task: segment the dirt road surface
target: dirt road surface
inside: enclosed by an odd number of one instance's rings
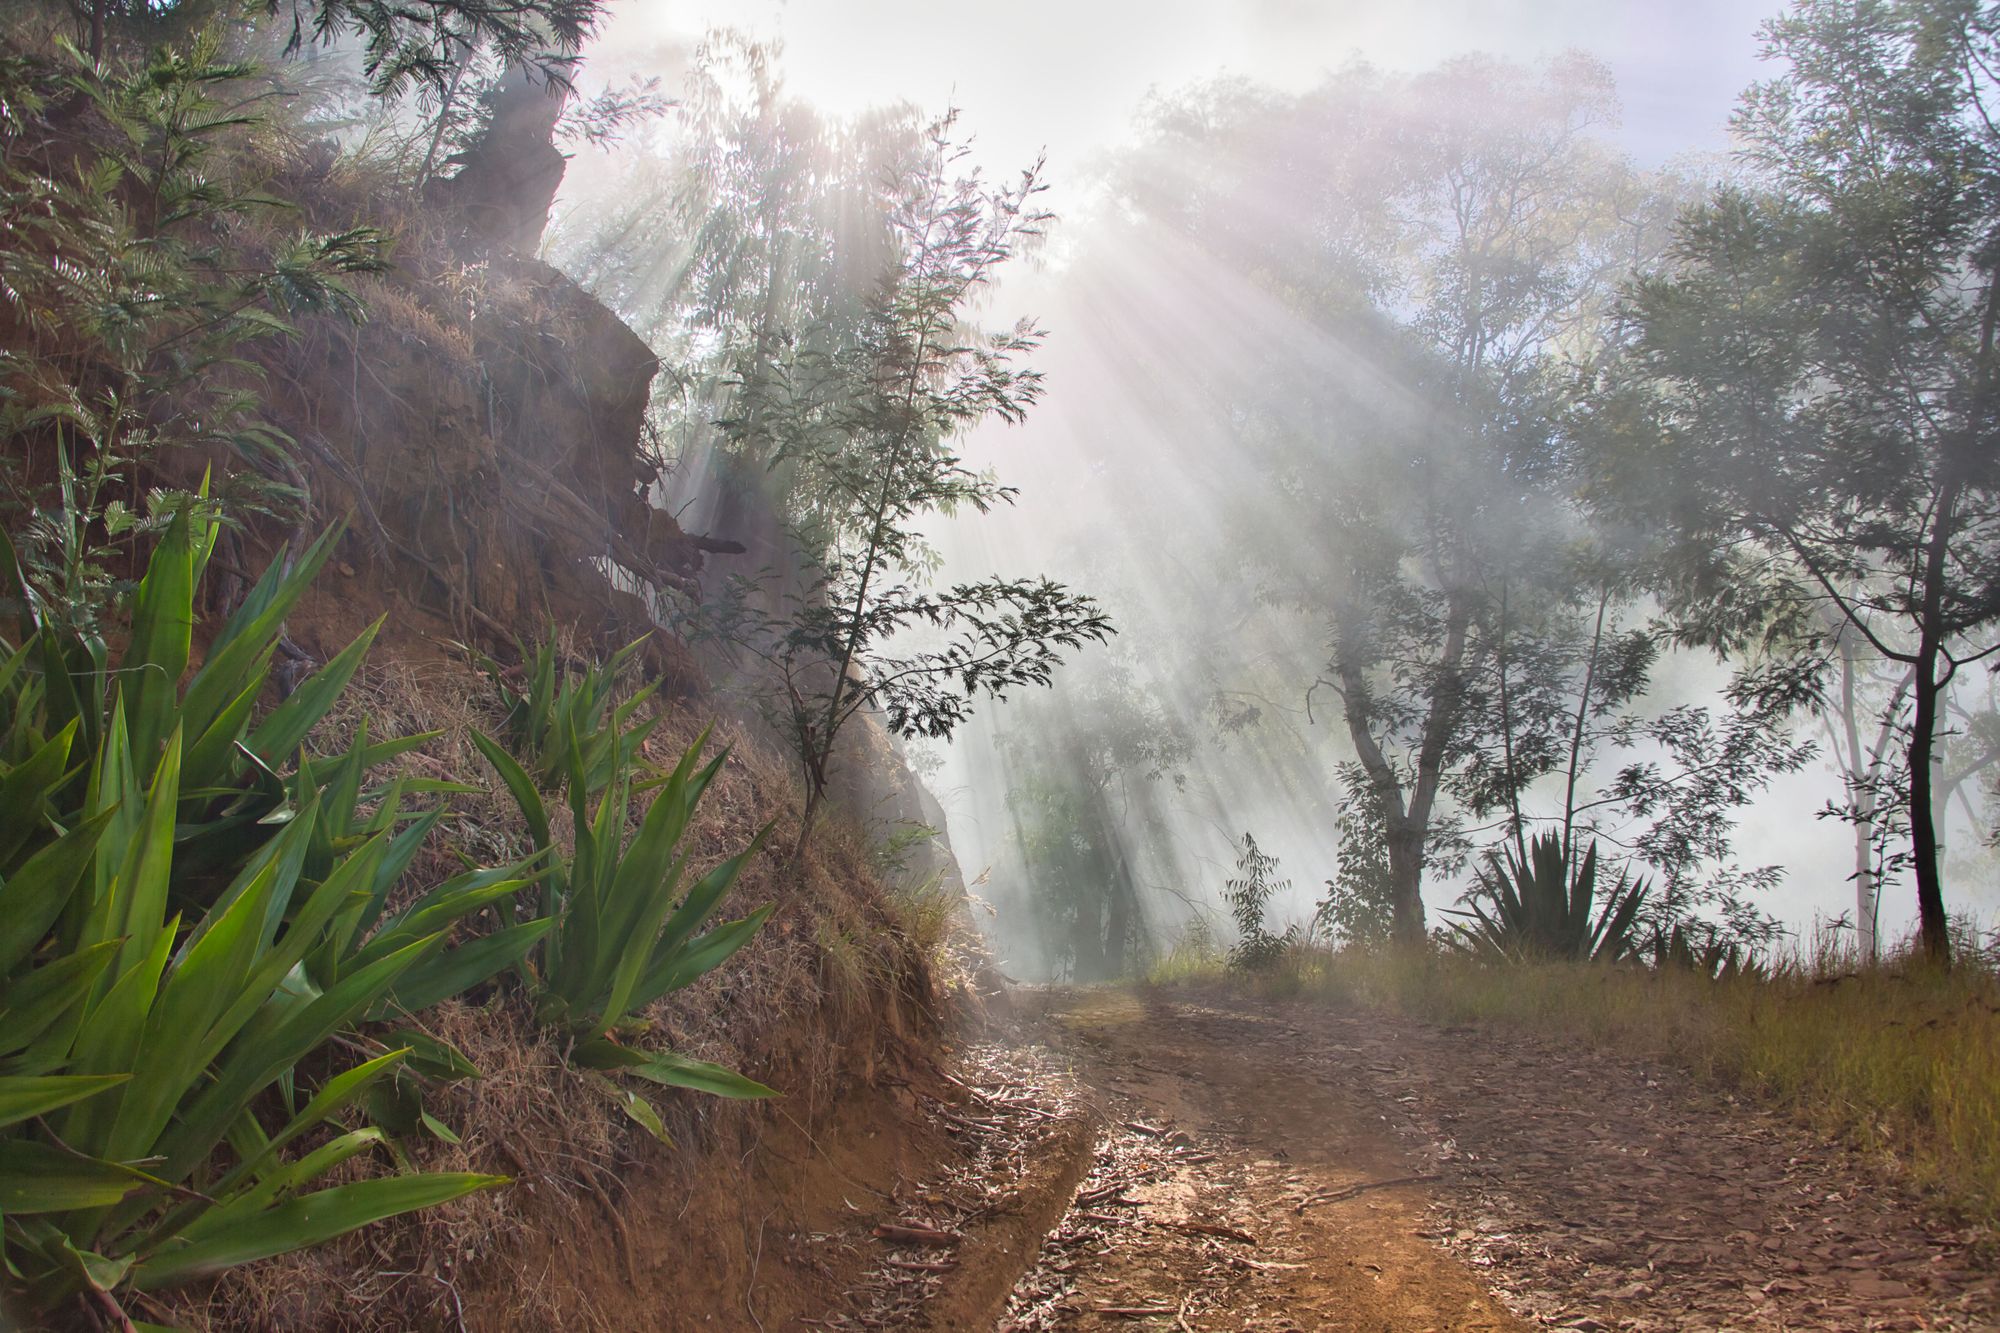
[[[1026,991],[1010,1038],[966,1050],[958,1076],[965,1096],[933,1112],[962,1149],[949,1174],[901,1193],[875,1269],[819,1327],[1035,1330],[1328,1330],[1711,1329],[2000,1330],[2000,1273],[1972,1235],[1947,1228],[1870,1165],[1758,1109],[1690,1089],[1684,1077],[1600,1050],[1511,1035],[1446,1029],[1376,1012],[1106,989]]]

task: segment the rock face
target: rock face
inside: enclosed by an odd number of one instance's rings
[[[322,323],[271,379],[284,390],[274,407],[313,457],[312,488],[327,514],[351,513],[348,560],[396,594],[449,620],[454,635],[502,648],[556,621],[587,648],[609,649],[649,633],[649,664],[670,694],[705,690],[704,673],[684,643],[659,627],[658,598],[702,599],[706,555],[749,553],[732,568],[798,570],[787,532],[758,486],[721,484],[695,508],[719,529],[715,537],[691,534],[654,502],[661,469],[645,448],[648,402],[660,364],[646,343],[595,297],[533,254],[565,166],[552,140],[563,98],[519,75],[489,96],[489,121],[452,178],[437,184],[428,214],[412,223],[401,266],[364,293],[372,317],[360,327]],[[943,831],[943,812],[914,776],[878,719],[863,718],[839,763],[843,802],[878,841],[905,837],[920,825]],[[960,871],[942,837],[909,846],[905,871],[963,890]]]
[[[471,234],[491,245],[522,255],[533,254],[540,245],[551,207],[565,173],[567,158],[554,144],[554,133],[567,99],[567,90],[533,78],[526,69],[516,69],[482,99],[485,122],[472,144],[453,159],[461,165],[456,175],[439,182],[433,192],[438,202],[453,212]]]
[[[643,341],[570,279],[540,261],[497,251],[475,265],[410,266],[368,293],[372,319],[360,327],[324,325],[287,355],[269,405],[307,452],[321,509],[351,514],[348,560],[374,568],[394,592],[447,618],[460,631],[487,637],[534,633],[549,618],[571,625],[587,640],[627,642],[654,627],[647,590],[691,587],[704,547],[646,499],[658,471],[640,446],[656,359]],[[692,668],[677,644],[654,647],[657,667],[685,688]]]
[[[266,379],[267,409],[300,444],[320,522],[350,516],[345,558],[390,596],[442,618],[456,636],[503,646],[555,620],[594,648],[621,645],[656,628],[655,595],[692,591],[706,551],[731,549],[728,543],[691,537],[650,500],[659,469],[644,447],[648,400],[659,363],[646,343],[589,293],[534,255],[565,166],[553,140],[563,95],[518,73],[487,97],[488,122],[449,177],[398,227],[397,270],[357,284],[370,316],[364,324],[317,320],[301,340],[274,351]],[[671,691],[696,689],[700,676],[682,644],[657,633],[647,651]],[[297,196],[336,214],[371,204],[340,196],[324,165],[289,183]]]

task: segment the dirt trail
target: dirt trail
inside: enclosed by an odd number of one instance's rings
[[[1054,1048],[1072,1053],[1097,1094],[1107,1126],[1077,1200],[1050,1238],[1038,1264],[1015,1288],[1001,1328],[1130,1328],[1136,1323],[1192,1329],[1508,1330],[1522,1328],[1460,1260],[1423,1240],[1424,1167],[1387,1133],[1372,1104],[1349,1088],[1300,1076],[1285,1052],[1216,1024],[1222,1015],[1118,990],[1048,995],[1045,1019]]]
[[[874,1269],[817,1328],[1268,1330],[1769,1329],[1999,1329],[2000,1275],[1968,1236],[1950,1234],[1863,1164],[1752,1108],[1686,1090],[1684,1079],[1601,1050],[1326,1007],[1088,989],[1025,992],[1012,1039],[965,1052],[958,1100],[935,1103],[936,1122],[957,1144],[954,1163],[940,1178],[902,1192]]]

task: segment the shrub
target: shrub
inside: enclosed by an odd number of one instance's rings
[[[1231,967],[1241,970],[1256,971],[1270,968],[1297,938],[1297,930],[1290,928],[1282,934],[1273,933],[1266,922],[1269,899],[1290,888],[1290,881],[1278,877],[1278,858],[1262,851],[1247,831],[1237,865],[1237,876],[1225,882],[1224,897],[1240,935],[1228,954]]]

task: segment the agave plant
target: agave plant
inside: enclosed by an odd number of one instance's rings
[[[389,814],[356,823],[346,792],[374,748],[362,737],[322,785],[305,765],[289,784],[268,763],[303,737],[353,670],[339,658],[253,728],[249,706],[268,671],[275,613],[298,595],[290,576],[268,576],[229,623],[183,692],[196,585],[216,530],[184,513],[170,525],[133,597],[131,634],[115,669],[101,644],[42,620],[18,577],[12,586],[27,635],[19,649],[0,643],[0,1106],[0,1201],[8,1276],[40,1310],[53,1310],[85,1293],[114,1308],[120,1287],[147,1289],[325,1240],[373,1221],[501,1183],[501,1177],[461,1173],[383,1176],[315,1190],[321,1176],[380,1141],[379,1128],[344,1129],[338,1118],[410,1056],[401,1046],[323,1080],[300,1107],[290,1091],[311,1085],[299,1068],[345,1026],[461,974],[465,960],[444,951],[445,929],[468,898],[520,888],[521,876],[441,889],[385,921],[380,898],[414,848]]]
[[[365,720],[352,747],[323,774],[303,755],[292,785],[296,800],[319,800],[319,816],[301,874],[306,883],[319,883],[355,847],[382,838],[385,847],[362,889],[329,925],[324,942],[304,963],[308,979],[322,989],[336,985],[340,977],[417,939],[441,932],[484,910],[505,908],[516,893],[540,878],[531,861],[491,868],[474,868],[445,880],[394,911],[389,910],[389,896],[445,812],[442,807],[420,812],[404,807],[405,794],[445,794],[477,790],[461,784],[398,778],[380,789],[364,789],[363,778],[371,753]],[[376,1019],[420,1011],[467,990],[516,965],[554,923],[539,919],[509,924],[441,951],[413,968],[368,1016]]]
[[[254,717],[287,616],[331,551],[339,530],[328,531],[288,568],[273,564],[210,643],[201,667],[182,685],[191,657],[195,596],[220,528],[213,515],[199,515],[200,496],[174,515],[134,593],[126,645],[113,664],[102,640],[70,626],[61,615],[45,616],[21,571],[11,543],[0,537],[0,597],[17,609],[22,644],[0,663],[0,756],[15,761],[70,726],[78,753],[97,756],[107,742],[106,727],[119,718],[120,744],[142,773],[152,773],[170,732],[182,734],[178,893],[194,894],[198,907],[227,881],[230,868],[267,839],[297,794],[278,773],[343,692],[379,630],[379,620],[261,718]],[[78,767],[51,788],[45,813],[58,824],[72,821],[90,801],[85,769]],[[364,767],[376,765],[430,738],[420,735],[364,748]]]
[[[658,717],[635,724],[631,721],[657,686],[648,683],[619,705],[612,703],[619,671],[644,646],[645,638],[632,642],[601,663],[585,662],[574,667],[562,661],[552,627],[532,653],[522,648],[526,689],[518,692],[508,683],[508,673],[489,657],[474,654],[508,708],[502,732],[511,750],[543,790],[556,790],[572,779],[571,751],[578,753],[587,792],[602,791],[615,774],[629,767]]]
[[[1466,898],[1467,909],[1453,914],[1467,919],[1453,924],[1453,943],[1468,953],[1495,960],[1559,959],[1610,962],[1633,955],[1637,948],[1635,925],[1648,891],[1646,882],[1623,873],[1605,891],[1602,908],[1594,911],[1598,895],[1597,849],[1594,840],[1572,874],[1562,839],[1552,832],[1530,840],[1525,861],[1512,847],[1488,858]]]
[[[579,747],[571,745],[568,796],[574,831],[574,854],[565,861],[551,838],[549,815],[528,772],[493,739],[474,733],[475,742],[520,806],[537,850],[551,859],[543,910],[556,923],[524,968],[543,1021],[572,1037],[574,1059],[586,1068],[622,1071],[650,1081],[735,1098],[771,1096],[774,1090],[725,1068],[665,1051],[647,1051],[619,1040],[645,1027],[639,1011],[669,992],[687,986],[728,959],[750,940],[771,912],[769,906],[699,933],[770,831],[766,826],[743,851],[713,867],[683,890],[689,860],[679,845],[702,796],[726,760],[726,751],[704,764],[705,731],[664,778],[629,843],[626,836],[633,785],[632,770],[620,764],[591,812]],[[657,1133],[659,1124],[648,1108],[626,1097],[626,1108]]]
[[[284,620],[332,549],[339,530],[328,531],[291,568],[271,567],[210,643],[205,659],[184,688],[177,685],[190,660],[194,597],[220,525],[184,510],[171,523],[134,595],[130,638],[115,667],[105,665],[102,647],[36,615],[32,599],[18,579],[28,641],[0,667],[0,708],[10,702],[8,749],[37,744],[51,725],[71,727],[92,748],[106,743],[102,718],[123,717],[120,745],[142,769],[157,761],[161,738],[177,727],[189,740],[182,756],[173,891],[176,903],[193,911],[212,905],[244,861],[270,840],[271,829],[324,796],[300,881],[308,886],[322,882],[336,861],[370,836],[412,824],[390,842],[363,896],[345,909],[309,963],[313,981],[331,986],[345,953],[356,953],[355,966],[423,934],[434,933],[516,891],[533,878],[524,865],[472,872],[441,884],[388,920],[382,916],[387,897],[441,816],[404,810],[403,796],[474,790],[457,784],[400,779],[387,789],[363,790],[363,777],[381,763],[438,735],[434,732],[370,744],[365,720],[348,751],[314,763],[300,752],[289,780],[278,773],[341,696],[379,629],[379,621],[252,725],[252,706],[265,688]],[[502,930],[431,959],[403,982],[389,1004],[416,1011],[512,966],[545,928],[531,924]],[[85,814],[90,795],[80,770],[45,802],[44,817],[65,826]],[[88,663],[54,680],[52,665]],[[0,575],[12,550],[0,536]]]

